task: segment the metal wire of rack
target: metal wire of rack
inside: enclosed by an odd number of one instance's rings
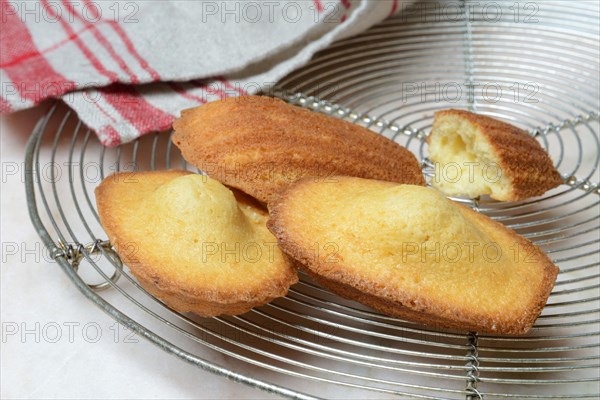
[[[496,3],[505,11],[515,4],[538,22],[527,24],[513,13],[491,19],[484,13],[485,3],[416,3],[415,8],[380,24],[361,35],[334,44],[305,67],[282,80],[272,94],[294,104],[342,118],[367,127],[407,147],[419,157],[427,177],[433,172],[424,141],[435,110],[450,107],[466,108],[513,122],[529,130],[551,154],[566,183],[541,197],[515,203],[502,203],[484,199],[456,199],[511,227],[540,246],[561,269],[556,286],[533,331],[523,337],[502,337],[435,329],[381,315],[368,308],[332,295],[304,276],[287,296],[241,316],[206,319],[174,312],[143,290],[117,258],[99,223],[92,191],[102,178],[117,170],[191,169],[171,143],[169,132],[150,135],[116,149],[103,148],[93,134],[72,113],[58,104],[38,122],[28,146],[26,184],[29,210],[35,227],[58,264],[84,295],[122,324],[181,359],[222,376],[290,398],[336,397],[351,398],[386,397],[439,398],[597,398],[600,392],[600,319],[599,116],[599,11],[597,2],[553,2],[531,9],[520,3]],[[39,160],[49,157],[51,165],[67,165],[64,176]],[[458,4],[458,14],[448,15],[448,4]]]

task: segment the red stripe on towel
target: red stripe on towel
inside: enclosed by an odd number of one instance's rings
[[[7,76],[13,83],[21,98],[38,103],[48,97],[56,97],[72,90],[76,87],[75,83],[69,80],[53,69],[49,62],[41,54],[36,46],[28,29],[16,13],[7,12],[13,6],[9,1],[1,0],[4,21],[0,30],[0,61]],[[5,99],[2,100],[2,111],[13,109]],[[27,65],[22,65],[19,60],[28,60]]]
[[[175,117],[158,108],[149,103],[133,86],[120,84],[115,84],[100,90],[103,99],[107,101],[114,108],[142,134],[154,131],[166,130],[170,128]]]
[[[110,19],[103,20],[108,23],[115,31],[119,36],[125,45],[130,54],[137,60],[140,65],[145,71],[149,73],[153,80],[158,81],[162,80],[157,71],[151,67],[147,61],[138,52],[127,34],[124,29],[120,26],[118,22]],[[86,6],[92,9],[94,14],[94,18],[99,18],[100,16],[98,13],[93,1],[89,0],[85,0],[84,2]]]
[[[393,3],[390,12],[390,16],[394,15],[398,8],[398,0],[393,0]]]
[[[70,13],[72,15],[83,23],[85,27],[90,29],[94,37],[98,42],[109,54],[117,63],[122,70],[128,75],[133,84],[139,84],[139,79],[119,54],[115,50],[111,44],[97,28],[95,23],[89,21],[85,18],[82,17],[72,4],[68,1],[63,1],[63,3]],[[91,4],[90,8],[94,11],[91,13],[93,18],[97,19],[99,16],[95,5]]]
[[[75,35],[74,41],[80,50],[98,72],[107,77],[112,82],[117,81],[118,77],[115,72],[107,70],[99,60],[95,56],[92,52],[83,42],[79,37]],[[76,34],[68,22],[64,21],[61,14],[57,14],[53,8],[49,6],[48,0],[41,0],[44,8],[45,8],[49,15],[58,20],[63,28],[69,36]]]
[[[314,4],[315,7],[318,13],[322,13],[324,10],[323,4],[322,4],[321,0],[313,0]]]
[[[169,82],[168,85],[177,93],[184,98],[198,102],[200,104],[204,104],[208,101],[200,96],[197,96],[190,93],[180,84],[175,82]]]
[[[115,147],[121,144],[120,134],[111,126],[108,125],[101,128],[99,132],[103,139],[102,141],[103,145],[110,147]]]
[[[347,18],[347,13],[348,11],[351,7],[352,6],[349,0],[341,0],[342,5],[344,6],[346,10],[340,19],[340,23],[343,23]]]
[[[232,89],[242,96],[246,96],[250,94],[246,91],[240,86],[231,84],[227,79],[220,77],[219,80],[220,81],[224,84],[227,89]]]

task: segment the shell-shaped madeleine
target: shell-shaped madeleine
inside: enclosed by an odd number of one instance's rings
[[[545,305],[559,270],[542,251],[526,239],[484,215],[449,200],[433,188],[338,176],[335,182],[326,183],[303,180],[290,187],[270,208],[269,228],[277,238],[280,248],[320,283],[340,295],[366,304],[387,314],[438,327],[502,334],[523,334],[529,330]]]
[[[414,155],[398,144],[361,126],[329,116],[291,105],[275,98],[256,96],[246,96],[218,101],[183,111],[181,117],[174,122],[173,142],[180,148],[185,159],[190,163],[214,178],[232,187],[238,188],[265,203],[273,201],[284,188],[301,178],[310,177],[316,180],[327,181],[333,175],[346,175],[419,185],[425,184],[419,164]]]
[[[267,213],[259,204],[253,203],[243,194],[236,197],[232,191],[209,177],[182,171],[158,171],[152,172],[121,173],[106,177],[96,190],[96,198],[100,220],[112,244],[123,261],[145,289],[178,311],[195,313],[202,316],[213,316],[223,314],[239,314],[286,294],[289,286],[297,281],[297,275],[277,246],[276,240],[266,227]]]

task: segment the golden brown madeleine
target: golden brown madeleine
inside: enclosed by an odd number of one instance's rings
[[[363,127],[329,116],[290,105],[279,99],[257,96],[226,99],[183,111],[181,117],[174,122],[173,142],[180,148],[186,160],[219,181],[243,191],[265,203],[272,201],[285,187],[303,177],[312,177],[318,180],[325,180],[334,175],[354,176],[421,185],[425,183],[419,164],[413,154],[401,146]]]
[[[429,146],[429,157],[435,164],[435,175],[431,184],[451,196],[464,196],[475,197],[486,194],[497,200],[506,201],[515,201],[540,195],[551,189],[560,185],[563,181],[550,158],[538,142],[526,132],[516,127],[490,117],[475,114],[467,111],[451,109],[435,113],[434,121],[431,132],[427,139]]]
[[[309,179],[298,182],[285,191],[279,199],[270,205],[269,228],[277,238],[281,249],[291,257],[319,283],[342,296],[368,305],[384,313],[433,326],[500,334],[524,334],[530,329],[543,308],[554,285],[559,270],[540,249],[513,231],[481,214],[449,200],[433,188],[348,177],[335,177],[336,183],[313,182]]]
[[[276,240],[266,227],[267,212],[241,195],[236,198],[231,190],[209,177],[175,170],[150,172],[120,173],[105,178],[96,190],[96,200],[101,223],[120,257],[145,289],[178,311],[195,313],[202,316],[213,316],[223,314],[240,314],[286,294],[290,285],[297,282],[297,275],[276,245]]]

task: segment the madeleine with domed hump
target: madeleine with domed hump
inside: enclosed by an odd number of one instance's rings
[[[277,297],[286,296],[289,286],[297,282],[297,275],[277,246],[276,240],[266,227],[267,213],[256,201],[241,193],[234,193],[220,183],[208,177],[186,171],[167,171],[120,173],[105,178],[96,190],[96,200],[101,223],[120,257],[143,287],[171,307],[180,312],[192,312],[205,317],[223,314],[234,315],[244,313]]]
[[[335,177],[332,182],[315,182],[308,178],[291,186],[269,207],[270,217],[267,226],[277,238],[280,248],[321,285],[342,296],[366,304],[386,314],[437,327],[510,335],[527,333],[545,305],[557,277],[558,269],[542,251],[526,239],[484,215],[447,199],[435,189],[352,177]]]

